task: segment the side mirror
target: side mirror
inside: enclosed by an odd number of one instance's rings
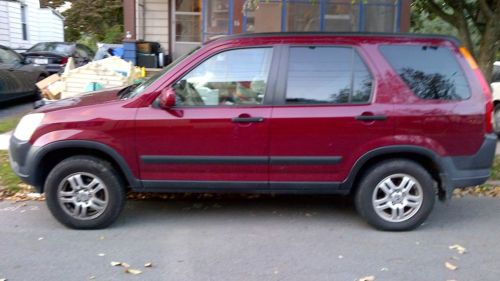
[[[175,89],[169,87],[162,90],[159,97],[159,104],[161,108],[166,109],[170,109],[171,107],[175,106],[176,100],[176,94]]]

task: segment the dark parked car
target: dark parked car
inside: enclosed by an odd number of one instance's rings
[[[11,167],[22,179],[46,194],[47,205],[54,216],[65,225],[75,228],[96,228],[108,226],[117,218],[124,205],[126,190],[160,192],[237,192],[353,194],[358,212],[373,226],[386,230],[408,230],[421,225],[430,213],[437,197],[443,200],[450,198],[454,189],[481,184],[488,180],[497,142],[492,125],[492,99],[490,88],[470,54],[455,38],[442,36],[428,37],[413,35],[376,35],[294,34],[288,33],[229,36],[209,43],[139,86],[91,93],[49,104],[24,117],[18,125],[10,142]]]
[[[47,72],[41,67],[30,65],[25,62],[23,57],[11,49],[0,45],[0,105],[4,102],[36,95],[39,93],[35,83],[47,77]]]
[[[92,60],[94,56],[94,52],[84,45],[75,43],[55,42],[45,42],[43,43],[38,43],[24,53],[23,54],[27,62],[45,67],[46,70],[50,73],[57,73],[63,70],[70,57],[73,57],[76,67],[78,67],[86,64]]]

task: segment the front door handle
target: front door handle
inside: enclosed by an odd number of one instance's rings
[[[361,121],[380,121],[388,119],[386,115],[358,115],[360,116],[356,116],[355,119]]]
[[[237,123],[254,123],[263,122],[264,120],[264,118],[262,117],[234,117],[233,119],[232,117],[232,122]]]

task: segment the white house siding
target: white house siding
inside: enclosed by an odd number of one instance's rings
[[[3,1],[0,1],[0,45],[4,45],[7,46],[10,44],[9,37],[9,28],[8,11],[8,7],[7,2]]]
[[[54,14],[54,12],[50,9],[40,9],[38,18],[40,19],[38,27],[39,27],[38,36],[38,41],[46,41],[44,42],[53,41],[64,41],[64,23],[62,19]]]
[[[21,13],[21,3],[17,1],[10,1],[0,0],[0,44],[10,47],[16,50],[28,49],[33,45],[40,42],[53,41],[64,41],[64,26],[63,19],[48,8],[40,8],[38,0],[27,0],[23,1],[26,6],[26,10],[27,14],[26,19],[28,40],[23,40]]]
[[[142,21],[137,23],[137,27],[143,31],[143,40],[148,41],[159,42],[162,46],[164,50],[168,53],[169,47],[169,6],[167,0],[144,0],[144,17]]]
[[[29,48],[31,45],[28,40],[23,40],[22,33],[21,10],[21,3],[17,2],[7,2],[8,8],[9,30],[9,42],[8,46],[14,49],[22,49]]]

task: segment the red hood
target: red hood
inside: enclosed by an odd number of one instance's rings
[[[57,110],[75,108],[79,107],[92,105],[101,104],[112,101],[115,101],[119,99],[117,94],[123,87],[107,89],[104,90],[81,94],[72,98],[64,99],[44,105],[33,112],[37,112],[44,113],[49,112]]]

